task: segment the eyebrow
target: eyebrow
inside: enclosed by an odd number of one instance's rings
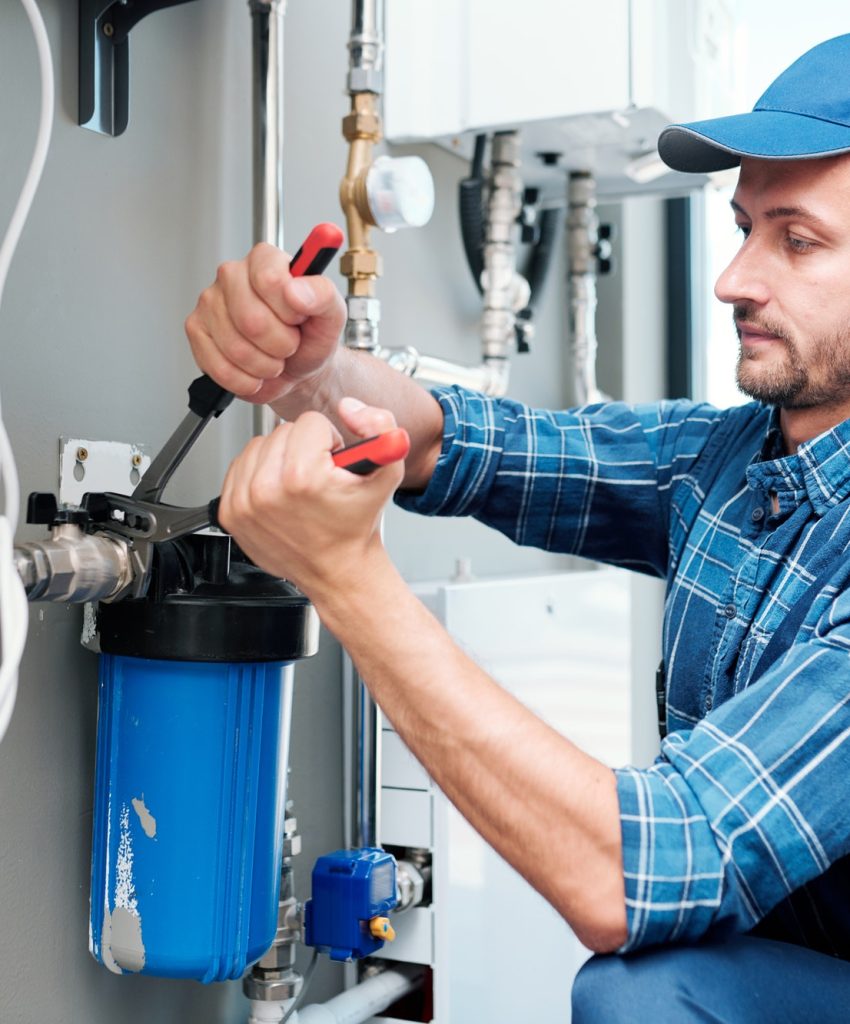
[[[770,220],[786,218],[799,218],[825,230],[828,226],[823,219],[804,207],[798,206],[778,206],[764,211],[763,216]],[[734,199],[729,202],[733,210],[745,216],[750,216]]]

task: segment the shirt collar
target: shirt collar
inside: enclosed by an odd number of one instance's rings
[[[843,421],[827,431],[801,445],[794,456],[783,456],[783,444],[779,421],[779,409],[772,408],[764,444],[760,454],[748,470],[748,478],[756,477],[762,485],[774,490],[805,490],[815,512],[820,516],[850,495],[850,419]]]

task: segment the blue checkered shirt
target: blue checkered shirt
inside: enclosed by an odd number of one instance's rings
[[[835,570],[812,605],[792,647],[750,686],[754,669],[777,625],[817,578],[811,561],[829,540],[844,549],[850,538],[850,420],[783,456],[776,412],[755,403],[726,411],[682,401],[634,407],[616,402],[567,412],[547,412],[453,388],[435,391],[445,413],[444,444],[432,481],[423,495],[398,497],[402,506],[430,515],[474,516],[518,542],[646,572],[667,579],[663,647],[668,679],[668,734],[657,762],[649,768],[617,771],[629,937],[623,949],[750,930],[850,958],[850,819],[850,559],[835,556]],[[713,435],[725,454],[711,473],[705,464]]]

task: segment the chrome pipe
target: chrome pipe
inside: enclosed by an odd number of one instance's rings
[[[287,0],[250,0],[249,5],[252,17],[253,75],[253,235],[255,243],[265,242],[284,249],[283,139],[284,135],[284,22]],[[268,406],[255,406],[253,414],[253,431],[256,436],[270,434],[281,420]]]
[[[604,397],[597,386],[596,373],[596,361],[598,344],[596,332],[596,311],[597,307],[596,270],[599,224],[596,208],[596,183],[592,174],[585,171],[570,172],[568,183],[568,204],[567,229],[569,313],[570,333],[572,343],[575,402],[580,406],[599,401]]]
[[[352,0],[352,27],[348,45],[349,51],[349,62],[348,89],[349,93],[364,92],[383,93],[383,63],[385,7],[384,0]]]
[[[507,393],[510,371],[510,361],[506,358],[485,358],[478,366],[468,366],[435,357],[420,354],[415,348],[408,347],[397,349],[380,349],[374,353],[398,371],[423,383],[439,386],[459,386],[480,392],[491,397],[502,397]]]
[[[382,717],[381,712],[359,675],[355,671],[353,681],[355,686],[354,703],[354,729],[356,738],[355,749],[354,780],[355,823],[354,845],[361,848],[380,846],[380,770]]]
[[[517,291],[524,283],[516,272],[516,247],[515,243],[516,221],[521,209],[522,197],[522,179],[520,173],[520,135],[518,131],[498,132],[493,136],[489,190],[485,227],[482,280],[483,294],[483,311],[481,325],[482,354],[486,358],[508,358],[515,339],[515,311],[522,306],[516,301]]]

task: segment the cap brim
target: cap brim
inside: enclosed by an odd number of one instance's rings
[[[810,159],[850,152],[850,127],[803,115],[771,110],[757,110],[750,113],[668,127],[660,134],[658,152],[664,162],[674,170],[696,173],[708,173],[735,167],[744,156],[765,159]]]

